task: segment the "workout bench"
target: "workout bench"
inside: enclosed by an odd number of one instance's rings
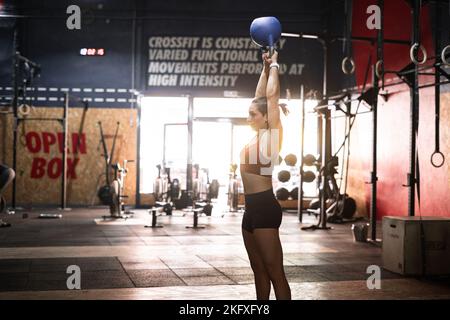
[[[152,215],[152,221],[151,225],[145,225],[146,228],[163,228],[163,226],[157,224],[157,217],[163,214],[156,214],[161,211],[162,211],[162,207],[154,207],[149,210],[149,214],[151,211]]]
[[[189,213],[192,212],[193,214],[193,225],[191,226],[186,226],[186,228],[195,228],[193,229],[201,228],[205,228],[205,225],[198,225],[198,215],[203,213],[203,209],[205,208],[186,208],[188,209],[183,209],[183,213],[184,212],[183,216],[187,214],[185,213]]]

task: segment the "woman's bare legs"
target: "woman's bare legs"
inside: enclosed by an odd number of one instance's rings
[[[256,294],[258,300],[267,300],[269,299],[271,287],[270,278],[265,268],[264,262],[261,257],[256,243],[253,234],[243,228],[242,231],[245,247],[247,251],[252,269],[254,274]]]
[[[253,238],[259,253],[273,286],[277,300],[291,300],[291,291],[284,272],[283,261],[283,253],[279,235],[279,230],[272,228],[262,228],[253,230]]]
[[[251,233],[243,229],[244,242],[250,261],[251,266],[254,273],[257,299],[269,299],[271,282],[274,287],[276,298],[280,300],[291,300],[291,291],[284,272],[283,263],[283,254],[278,229],[265,228],[263,229],[256,229]]]

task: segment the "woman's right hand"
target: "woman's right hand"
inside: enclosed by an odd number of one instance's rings
[[[272,63],[277,63],[278,59],[278,53],[274,48],[272,56],[270,58]]]
[[[271,63],[277,63],[278,57],[278,53],[275,49],[271,57],[269,57],[269,52],[263,53],[263,58],[265,66],[269,67]]]

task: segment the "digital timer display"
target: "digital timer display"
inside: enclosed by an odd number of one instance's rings
[[[104,56],[105,54],[105,49],[103,48],[81,48],[80,51],[80,55],[83,56]]]

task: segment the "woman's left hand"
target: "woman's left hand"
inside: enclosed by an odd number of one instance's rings
[[[269,53],[267,52],[265,52],[262,54],[262,58],[264,63],[264,67],[268,69],[270,65],[271,61],[269,57]]]

